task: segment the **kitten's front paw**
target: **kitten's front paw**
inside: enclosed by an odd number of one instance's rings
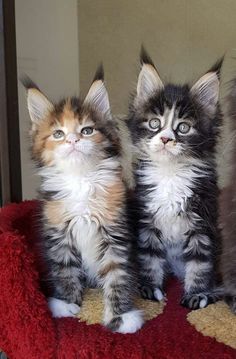
[[[142,312],[138,310],[132,310],[121,315],[113,318],[106,324],[106,327],[115,332],[126,334],[129,333],[134,333],[141,328],[144,322],[142,314]]]
[[[231,311],[235,314],[236,314],[236,295],[226,295],[225,298],[226,303],[230,306]]]
[[[53,297],[49,297],[51,298],[48,298],[48,305],[53,317],[59,317],[57,318],[64,317],[76,317],[80,310],[80,308],[77,304],[73,303],[68,303],[62,300]]]
[[[154,300],[158,301],[165,300],[166,298],[165,294],[159,287],[155,288],[146,285],[141,287],[141,294],[142,298],[150,300]]]
[[[209,295],[210,294],[199,293],[197,294],[186,294],[182,297],[181,304],[183,306],[190,309],[194,310],[198,309],[203,308],[216,301],[213,296]]]

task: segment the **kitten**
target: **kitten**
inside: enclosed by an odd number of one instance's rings
[[[223,248],[221,266],[226,295],[225,298],[232,310],[236,315],[236,192],[235,188],[236,168],[236,143],[235,139],[236,131],[236,78],[232,84],[232,88],[226,100],[228,107],[226,116],[230,122],[231,128],[232,138],[230,139],[232,142],[231,154],[232,154],[230,170],[230,183],[228,187],[222,191],[222,194],[220,202],[220,221],[222,226]]]
[[[192,309],[203,308],[216,299],[213,297],[215,257],[218,245],[217,214],[217,203],[218,191],[215,164],[215,146],[220,124],[220,114],[218,102],[219,90],[219,80],[218,73],[220,64],[208,72],[195,83],[191,88],[187,85],[181,86],[170,84],[164,85],[149,56],[142,49],[141,56],[142,67],[138,78],[137,93],[130,107],[128,123],[136,153],[136,195],[139,213],[139,232],[138,241],[139,261],[141,277],[141,293],[144,298],[155,300],[160,300],[164,299],[163,283],[168,272],[172,272],[184,281],[184,294],[181,301],[182,305]]]
[[[105,307],[104,322],[109,329],[122,333],[131,333],[141,328],[143,322],[141,312],[135,309],[133,305],[136,284],[132,258],[132,240],[127,219],[126,190],[122,177],[120,149],[120,143],[116,124],[111,115],[109,101],[103,78],[102,67],[97,73],[84,101],[74,97],[65,99],[56,104],[52,104],[38,88],[29,79],[23,82],[28,91],[28,108],[32,124],[31,134],[32,142],[32,157],[38,166],[41,179],[40,196],[42,203],[42,224],[43,228],[42,245],[44,255],[48,268],[48,278],[51,288],[51,296],[48,301],[50,309],[54,317],[74,317],[80,310],[84,288],[88,286],[99,286],[103,287]]]

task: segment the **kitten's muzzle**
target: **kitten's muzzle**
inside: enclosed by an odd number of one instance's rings
[[[66,138],[66,143],[73,145],[74,145],[78,142],[79,142],[80,139],[74,134],[68,134]]]

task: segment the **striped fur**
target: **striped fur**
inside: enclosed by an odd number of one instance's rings
[[[133,241],[127,216],[126,189],[122,176],[120,142],[116,123],[111,116],[107,93],[102,79],[96,77],[83,104],[78,98],[69,98],[54,105],[36,88],[28,87],[28,107],[32,122],[32,155],[38,166],[41,179],[40,196],[42,203],[42,213],[41,222],[43,229],[41,246],[47,269],[46,281],[50,289],[49,306],[54,316],[75,316],[81,305],[84,288],[88,286],[98,286],[103,288],[105,305],[104,320],[105,325],[114,331],[123,333],[134,332],[140,328],[143,322],[141,313],[134,308],[133,299],[137,285],[132,256]]]
[[[170,271],[184,281],[184,293],[181,304],[192,309],[204,307],[216,299],[213,294],[213,290],[215,283],[215,271],[216,253],[219,248],[219,241],[217,227],[217,202],[218,192],[215,168],[215,147],[220,119],[218,104],[219,82],[217,71],[212,69],[198,81],[191,89],[187,86],[164,85],[159,76],[149,57],[145,55],[142,59],[142,67],[139,77],[136,95],[131,106],[128,123],[132,137],[137,157],[135,172],[136,178],[136,197],[138,212],[138,253],[140,269],[141,292],[144,298],[158,300],[165,298],[164,287],[164,282]]]
[[[231,156],[230,163],[228,163],[230,171],[230,181],[228,186],[222,192],[220,203],[220,221],[222,226],[223,248],[221,262],[221,268],[225,289],[225,299],[231,308],[232,312],[236,314],[236,191],[235,187],[236,165],[236,143],[235,139],[236,135],[236,78],[231,83],[228,95],[226,99],[227,107],[227,111],[225,114],[225,125],[229,126],[231,133],[231,138],[227,141],[232,143],[231,150]]]

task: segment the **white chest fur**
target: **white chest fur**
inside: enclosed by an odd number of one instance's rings
[[[90,279],[96,276],[98,269],[98,249],[101,242],[101,238],[100,223],[98,219],[102,217],[106,203],[107,188],[117,181],[117,169],[119,166],[119,162],[113,159],[103,161],[92,170],[82,175],[79,170],[68,172],[59,172],[52,168],[40,171],[43,178],[42,188],[47,191],[51,191],[55,192],[54,199],[62,202],[66,220],[69,221],[68,232],[72,233],[73,244],[77,247],[82,257],[83,265]]]
[[[155,164],[150,164],[140,171],[141,176],[140,179],[141,183],[147,185],[150,190],[144,201],[147,212],[154,216],[154,223],[157,228],[160,229],[165,240],[169,242],[175,243],[183,239],[184,235],[191,227],[191,223],[192,223],[186,215],[186,208],[188,199],[192,197],[194,187],[198,178],[204,176],[204,170],[199,170],[200,161],[195,160],[187,163],[170,161],[162,162]]]

